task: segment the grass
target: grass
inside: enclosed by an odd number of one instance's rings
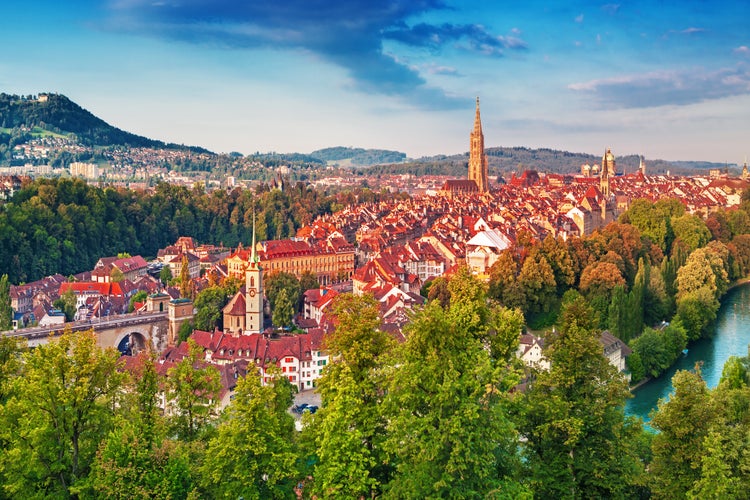
[[[40,137],[51,137],[60,138],[64,139],[69,137],[65,134],[61,134],[47,130],[37,126],[32,128],[31,133],[33,136]]]

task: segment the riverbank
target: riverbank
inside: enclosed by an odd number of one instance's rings
[[[671,367],[659,376],[645,382],[640,382],[630,388],[634,396],[626,402],[626,414],[642,417],[648,423],[650,413],[657,405],[660,399],[668,398],[673,391],[671,381],[677,370],[693,370],[697,363],[701,363],[701,374],[708,387],[713,388],[719,383],[725,362],[731,356],[747,356],[750,339],[750,280],[744,279],[735,283],[722,300],[722,304],[718,312],[713,337],[696,340],[690,344],[688,354],[679,357]]]

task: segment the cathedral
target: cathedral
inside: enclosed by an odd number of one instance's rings
[[[468,171],[468,178],[475,182],[480,193],[485,193],[489,190],[488,181],[488,167],[487,158],[484,152],[484,138],[482,130],[480,115],[479,97],[476,98],[476,108],[474,126],[470,136],[470,155]]]
[[[481,123],[479,103],[479,99],[477,96],[474,126],[470,136],[470,143],[468,173],[468,179],[452,179],[445,182],[441,190],[443,194],[452,198],[458,196],[472,195],[477,193],[481,194],[489,192],[487,157],[484,152],[484,138]]]

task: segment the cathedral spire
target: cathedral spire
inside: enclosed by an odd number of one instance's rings
[[[470,153],[468,169],[469,179],[474,181],[480,194],[489,191],[488,180],[488,172],[487,159],[484,150],[484,138],[481,123],[479,101],[479,97],[477,97],[474,127],[470,135]]]
[[[481,135],[482,131],[480,112],[480,103],[479,98],[477,95],[476,102],[476,107],[474,127],[474,133],[477,134],[477,133]]]

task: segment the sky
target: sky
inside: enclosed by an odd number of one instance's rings
[[[326,147],[343,146],[399,150],[412,158],[467,152],[478,96],[486,147],[507,146],[541,147],[600,155],[609,147],[615,155],[641,154],[650,159],[710,161],[741,164],[750,151],[750,1],[673,0],[612,3],[584,1],[326,0],[39,0],[4,0],[0,36],[0,92],[18,94],[61,93],[114,126],[146,137],[182,144],[202,146],[216,152],[309,152]]]

